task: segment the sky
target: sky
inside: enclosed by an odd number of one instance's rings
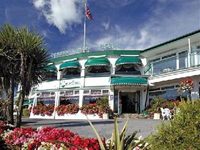
[[[147,48],[166,41],[188,33],[200,29],[200,0],[88,0],[87,3],[93,17],[93,20],[87,20],[87,46],[90,51],[95,51],[110,48],[126,50],[138,50]],[[7,23],[17,27],[27,26],[32,31],[38,32],[42,36],[44,37],[45,47],[48,49],[49,53],[53,53],[62,51],[66,51],[69,53],[76,53],[82,50],[83,42],[83,33],[84,11],[83,0],[0,0],[0,26]]]

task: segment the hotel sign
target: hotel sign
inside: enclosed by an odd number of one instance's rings
[[[76,87],[80,87],[80,80],[63,80],[61,81],[60,82],[60,88],[69,88]]]

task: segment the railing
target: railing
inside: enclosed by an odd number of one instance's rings
[[[182,55],[179,55],[179,57],[174,57],[169,58],[160,60],[155,62],[151,62],[146,65],[144,69],[144,74],[147,75],[159,75],[165,73],[174,71],[188,68],[198,66],[200,65],[200,51],[196,51],[188,55],[188,53],[187,52],[185,56],[180,57]]]

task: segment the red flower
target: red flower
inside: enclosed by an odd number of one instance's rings
[[[61,105],[56,108],[57,114],[59,115],[70,114],[74,114],[78,113],[79,110],[79,106],[76,104],[69,104],[67,105]]]
[[[54,111],[54,105],[36,105],[38,106],[34,106],[33,109],[33,114],[38,115],[46,116],[45,115],[51,116]]]

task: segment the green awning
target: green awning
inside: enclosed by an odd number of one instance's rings
[[[109,60],[105,57],[101,57],[97,58],[90,58],[86,61],[85,65],[86,67],[91,66],[109,66],[110,64]]]
[[[57,72],[57,67],[56,69],[55,65],[49,65],[46,67],[47,71],[52,72]]]
[[[147,85],[147,78],[141,77],[112,77],[111,80],[111,85]]]
[[[28,105],[33,104],[33,100],[32,99],[28,100],[30,99],[25,99],[23,105],[24,106]]]
[[[135,56],[120,56],[122,57],[118,58],[115,64],[116,65],[131,64],[142,64],[141,59],[139,57]]]
[[[64,63],[60,65],[60,70],[66,69],[69,68],[79,68],[80,66],[80,65],[78,61],[67,61],[69,62],[64,62]]]

